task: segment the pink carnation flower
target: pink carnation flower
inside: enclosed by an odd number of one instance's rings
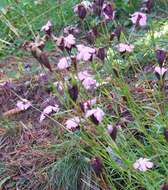
[[[68,119],[65,124],[67,129],[69,130],[73,130],[72,131],[76,129],[79,125],[80,121],[80,118],[78,117],[73,117],[75,118]]]
[[[77,60],[90,61],[95,53],[97,51],[93,48],[92,48],[85,46],[81,44],[79,45],[77,45],[78,54],[77,55]]]
[[[59,70],[63,70],[69,68],[71,64],[71,59],[68,57],[63,57],[63,59],[62,57],[57,65],[57,67]]]
[[[151,163],[149,159],[145,158],[140,158],[137,160],[136,161],[133,165],[134,169],[138,170],[143,172],[148,170],[149,169],[153,168],[154,164],[152,162]]]
[[[99,123],[102,121],[105,114],[102,109],[98,108],[96,108],[94,109],[88,110],[86,113],[86,118],[93,116],[94,116]]]
[[[41,32],[42,31],[49,35],[51,34],[52,25],[51,21],[49,21],[45,24],[47,25],[45,25],[41,28]]]
[[[58,38],[56,38],[56,42],[57,46],[63,51],[66,47],[67,50],[71,50],[75,45],[76,41],[74,36],[71,34],[67,35],[69,36],[63,37],[65,36],[61,36]]]
[[[93,79],[92,75],[89,74],[88,71],[84,70],[86,71],[82,71],[78,73],[78,77],[81,82],[82,80],[82,83],[85,89],[87,90],[96,88],[98,85],[97,81],[94,79]]]
[[[92,76],[87,72],[89,71],[86,70],[84,71],[82,71],[78,73],[78,77],[80,81],[82,81],[87,78]]]
[[[134,45],[124,44],[125,43],[121,43],[117,45],[117,48],[120,53],[128,52],[132,52],[134,48]]]
[[[40,116],[40,122],[42,122],[46,117],[46,115],[48,115],[53,112],[58,112],[59,110],[59,106],[58,105],[52,106],[50,105],[45,108]]]
[[[157,66],[157,68],[156,66],[154,71],[156,71],[154,72],[161,76],[165,75],[165,73],[166,73],[168,69],[165,69],[167,68]]]
[[[76,42],[75,39],[75,37],[71,34],[70,34],[66,37],[64,37],[64,47],[69,49],[73,48],[71,47],[74,46]]]
[[[97,87],[97,81],[91,77],[88,77],[84,79],[82,83],[84,87],[86,90],[93,89]]]
[[[147,18],[146,14],[139,12],[135,12],[135,13],[131,15],[131,20],[133,24],[142,26],[146,26],[147,22]]]
[[[19,108],[21,110],[27,110],[31,105],[30,101],[26,100],[27,99],[22,99],[22,101],[17,101],[17,105],[16,103],[17,108]]]

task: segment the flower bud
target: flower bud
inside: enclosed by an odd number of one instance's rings
[[[105,57],[106,57],[106,53],[105,48],[98,48],[97,52],[96,53],[97,57],[101,60],[104,61]]]
[[[156,49],[156,57],[160,67],[162,67],[164,62],[166,58],[166,52],[163,50],[158,49],[157,51]]]
[[[161,190],[168,190],[168,184],[166,183],[165,183],[161,186]]]
[[[101,12],[103,4],[104,4],[104,0],[94,0],[92,7],[93,11],[95,15],[100,17],[101,16]]]
[[[87,12],[86,8],[84,8],[86,7],[81,4],[79,4],[75,6],[74,11],[79,17],[79,18],[83,20],[86,16]]]
[[[115,141],[117,136],[117,126],[114,126],[114,127],[110,125],[108,125],[107,130],[111,138]]]
[[[113,7],[110,3],[106,3],[103,5],[102,12],[103,16],[106,21],[111,20],[113,20],[115,15],[115,10],[114,12]]]
[[[99,157],[95,157],[91,159],[90,163],[91,167],[97,176],[101,176],[99,175],[101,174],[103,169],[103,165],[101,159]]]
[[[86,39],[87,39],[89,43],[94,43],[96,38],[99,34],[97,28],[98,27],[93,27],[92,29],[88,31],[86,35]]]
[[[41,29],[41,31],[45,32],[46,34],[50,36],[52,32],[52,25],[51,21],[49,21],[45,24],[47,25],[44,25]]]
[[[123,27],[120,25],[118,25],[115,30],[114,33],[118,40],[119,42],[120,40],[121,32],[123,31]]]
[[[98,6],[102,7],[104,3],[105,0],[94,0],[94,3]]]
[[[168,142],[168,129],[165,129],[164,132],[164,136],[167,142]]]
[[[73,85],[69,85],[68,90],[69,95],[71,99],[75,102],[77,101],[78,95],[78,88],[77,84],[71,84]]]
[[[167,69],[163,67],[158,66],[156,67],[155,68],[154,72],[155,70],[155,74],[159,81],[161,78],[164,79],[167,71]]]

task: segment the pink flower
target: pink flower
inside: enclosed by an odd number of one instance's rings
[[[149,169],[153,168],[154,164],[152,162],[151,163],[149,159],[145,158],[141,158],[137,160],[136,161],[133,165],[134,169],[141,171],[143,171],[143,172],[148,170]]]
[[[77,55],[77,60],[89,61],[92,60],[93,55],[95,54],[96,50],[93,48],[88,47],[81,44],[79,45],[77,45],[78,54]]]
[[[62,57],[57,65],[57,67],[59,70],[63,70],[69,68],[71,64],[71,59],[68,57],[63,57],[63,59]]]
[[[82,105],[83,111],[85,112],[89,109],[90,109],[91,106],[95,104],[96,104],[97,99],[95,98],[90,100],[85,101]]]
[[[64,37],[64,47],[69,49],[73,48],[71,47],[74,46],[76,42],[75,39],[75,37],[71,34],[70,34],[66,37]]]
[[[82,71],[78,73],[78,77],[80,81],[82,81],[87,78],[92,76],[87,72],[89,71],[86,70],[84,71]]]
[[[42,31],[49,35],[51,34],[52,26],[52,25],[51,21],[49,21],[45,24],[47,25],[45,25],[41,28],[41,32]]]
[[[93,79],[92,75],[89,74],[88,71],[84,70],[86,71],[82,71],[78,73],[78,77],[81,82],[82,80],[82,83],[85,89],[87,90],[96,88],[98,85],[97,81],[94,79]]]
[[[105,114],[102,109],[98,108],[95,108],[95,109],[88,110],[86,113],[86,118],[93,116],[94,116],[94,117],[98,122],[99,123],[102,121]]]
[[[108,125],[107,128],[108,133],[111,134],[113,131],[113,126],[112,125]]]
[[[21,110],[27,110],[31,105],[30,101],[26,100],[27,99],[22,99],[22,101],[17,101],[17,105],[16,103],[17,108],[19,108]]]
[[[117,48],[120,53],[128,52],[132,52],[134,48],[134,45],[124,44],[126,43],[121,43],[117,45]]]
[[[142,26],[146,26],[147,22],[147,18],[146,14],[139,12],[135,12],[135,13],[131,15],[131,20],[133,24]]]
[[[53,112],[58,112],[59,111],[59,107],[60,106],[56,105],[53,106],[50,105],[46,107],[43,111],[40,116],[40,122],[42,122],[46,117],[46,115],[48,115]]]
[[[69,130],[73,130],[72,131],[76,129],[79,125],[80,121],[80,118],[78,117],[73,117],[75,118],[68,119],[65,124],[67,129]]]
[[[161,76],[165,75],[165,73],[166,73],[168,69],[167,69],[163,67],[156,66],[154,71],[156,71],[154,72]]]
[[[95,89],[97,86],[97,81],[91,77],[88,77],[84,79],[82,83],[85,89],[87,90],[91,89]]]
[[[67,50],[71,50],[75,45],[76,41],[75,42],[75,37],[71,34],[67,35],[69,36],[63,37],[65,36],[61,36],[58,38],[56,38],[56,42],[57,46],[63,51],[66,47]]]

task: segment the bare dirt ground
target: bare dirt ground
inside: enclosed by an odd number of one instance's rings
[[[57,100],[52,94],[50,89],[44,87],[45,79],[40,79],[36,77],[24,76],[17,80],[10,79],[5,72],[8,68],[17,70],[17,63],[18,59],[14,57],[9,57],[1,62],[0,65],[1,72],[0,79],[1,88],[0,86],[0,157],[0,161],[5,168],[4,174],[0,174],[0,180],[2,176],[6,180],[0,189],[5,190],[13,190],[17,188],[22,189],[38,189],[40,184],[45,184],[47,180],[47,176],[45,172],[40,173],[38,168],[45,168],[56,160],[56,155],[49,151],[45,151],[51,144],[55,144],[58,140],[57,138],[51,129],[54,125],[56,127],[55,123],[47,119],[41,124],[39,123],[40,113],[41,112],[37,110],[42,110],[49,104],[51,105],[59,102]],[[22,112],[18,113],[11,112],[7,117],[3,117],[4,113],[9,112],[16,107],[16,103],[20,97],[30,100],[34,107],[38,109],[31,108]],[[25,64],[32,61],[34,58],[23,58],[22,60]],[[27,184],[27,187],[26,184],[29,180],[33,182]],[[43,81],[39,83],[38,79]],[[21,186],[21,180],[24,183]]]

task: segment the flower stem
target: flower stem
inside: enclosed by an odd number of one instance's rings
[[[163,77],[161,77],[159,81],[160,93],[161,97],[160,110],[162,115],[164,115],[165,111],[165,82]]]

